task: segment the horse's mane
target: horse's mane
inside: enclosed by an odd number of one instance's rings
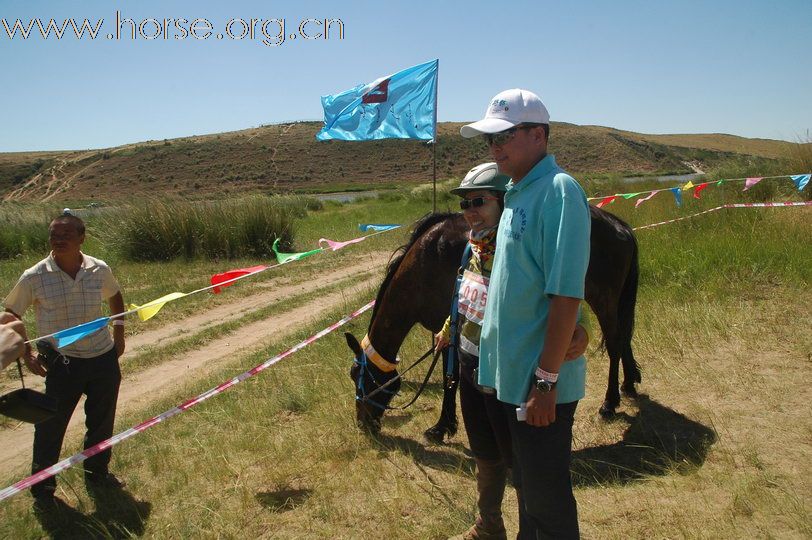
[[[407,243],[397,248],[393,253],[387,266],[385,277],[380,287],[376,298],[376,302],[370,320],[370,326],[374,320],[383,296],[407,253],[414,244],[425,232],[438,223],[442,222],[456,215],[456,213],[430,213],[422,217],[416,221],[410,237]]]

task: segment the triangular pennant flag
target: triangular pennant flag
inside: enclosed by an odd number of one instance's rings
[[[684,191],[688,190],[694,187],[694,184],[689,180],[682,188],[683,192]]]
[[[137,313],[141,321],[147,321],[159,312],[165,304],[171,301],[187,296],[188,293],[173,292],[140,306],[133,304],[129,305],[129,310],[137,310]]]
[[[708,187],[709,183],[707,181],[696,186],[694,190],[693,197],[699,200],[700,196],[701,195],[699,195],[701,191]]]
[[[223,288],[233,285],[233,280],[239,277],[258,272],[267,269],[268,266],[260,265],[252,267],[236,269],[213,275],[210,280],[211,284],[214,285],[225,284],[220,286],[214,287],[213,291],[215,294],[219,294]]]
[[[292,253],[283,253],[278,251],[278,246],[280,239],[278,238],[273,242],[272,248],[276,255],[276,257],[279,263],[282,264],[302,259],[306,257],[320,252],[324,250],[323,248],[312,250],[306,252]]]
[[[635,192],[637,193],[633,193],[619,194],[625,199],[630,199],[639,195],[647,192]]]
[[[335,251],[340,249],[348,245],[354,244],[363,241],[367,237],[361,237],[343,242],[335,241],[323,238],[319,239],[319,244],[321,247],[322,242],[325,242],[330,250]]]
[[[747,191],[748,190],[755,185],[764,178],[762,177],[755,177],[751,178],[746,178],[745,185],[743,191]]]
[[[400,227],[400,224],[359,224],[359,231],[366,232],[370,230],[381,231],[385,231],[393,229]]]
[[[721,179],[720,179],[716,184],[716,186],[720,186],[727,180]]]
[[[599,208],[601,208],[606,205],[611,203],[616,199],[618,198],[618,195],[611,195],[613,196],[608,196],[602,199],[596,206]]]
[[[69,345],[93,333],[106,326],[110,317],[102,317],[90,322],[66,329],[56,333],[52,336],[57,340],[56,348],[61,348]]]
[[[799,191],[803,190],[809,182],[812,177],[812,174],[806,174],[802,175],[797,175],[791,176],[791,178],[797,187]]]
[[[677,206],[681,206],[682,204],[682,198],[681,191],[679,187],[675,187],[670,189],[674,196]]]
[[[641,204],[646,201],[650,200],[652,198],[658,193],[659,193],[659,190],[655,191],[652,191],[650,195],[644,198],[639,199],[636,201],[635,208],[636,208]]]

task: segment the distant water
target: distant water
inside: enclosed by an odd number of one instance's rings
[[[667,182],[672,183],[684,183],[688,181],[692,181],[704,175],[702,175],[695,173],[690,174],[676,175],[652,176],[630,177],[624,177],[622,180],[627,183],[645,181]]]
[[[360,191],[358,192],[344,192],[322,193],[313,194],[312,196],[323,201],[335,201],[344,203],[349,202],[353,202],[359,198],[366,197],[377,198],[378,194],[376,191]]]

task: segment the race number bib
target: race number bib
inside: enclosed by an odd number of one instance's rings
[[[485,308],[487,300],[487,295],[489,279],[479,274],[465,270],[460,288],[459,297],[459,312],[469,320],[481,326],[483,321]]]

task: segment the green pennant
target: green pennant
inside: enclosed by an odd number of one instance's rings
[[[296,261],[317,253],[323,251],[323,248],[320,248],[305,252],[293,253],[283,253],[278,251],[278,246],[280,239],[278,238],[273,242],[272,248],[274,252],[279,263],[282,264],[292,261]]]
[[[645,192],[638,192],[634,193],[620,194],[624,199],[629,199],[637,196],[643,193],[647,193]]]
[[[716,186],[721,186],[725,181],[724,179],[720,179],[716,184]]]

